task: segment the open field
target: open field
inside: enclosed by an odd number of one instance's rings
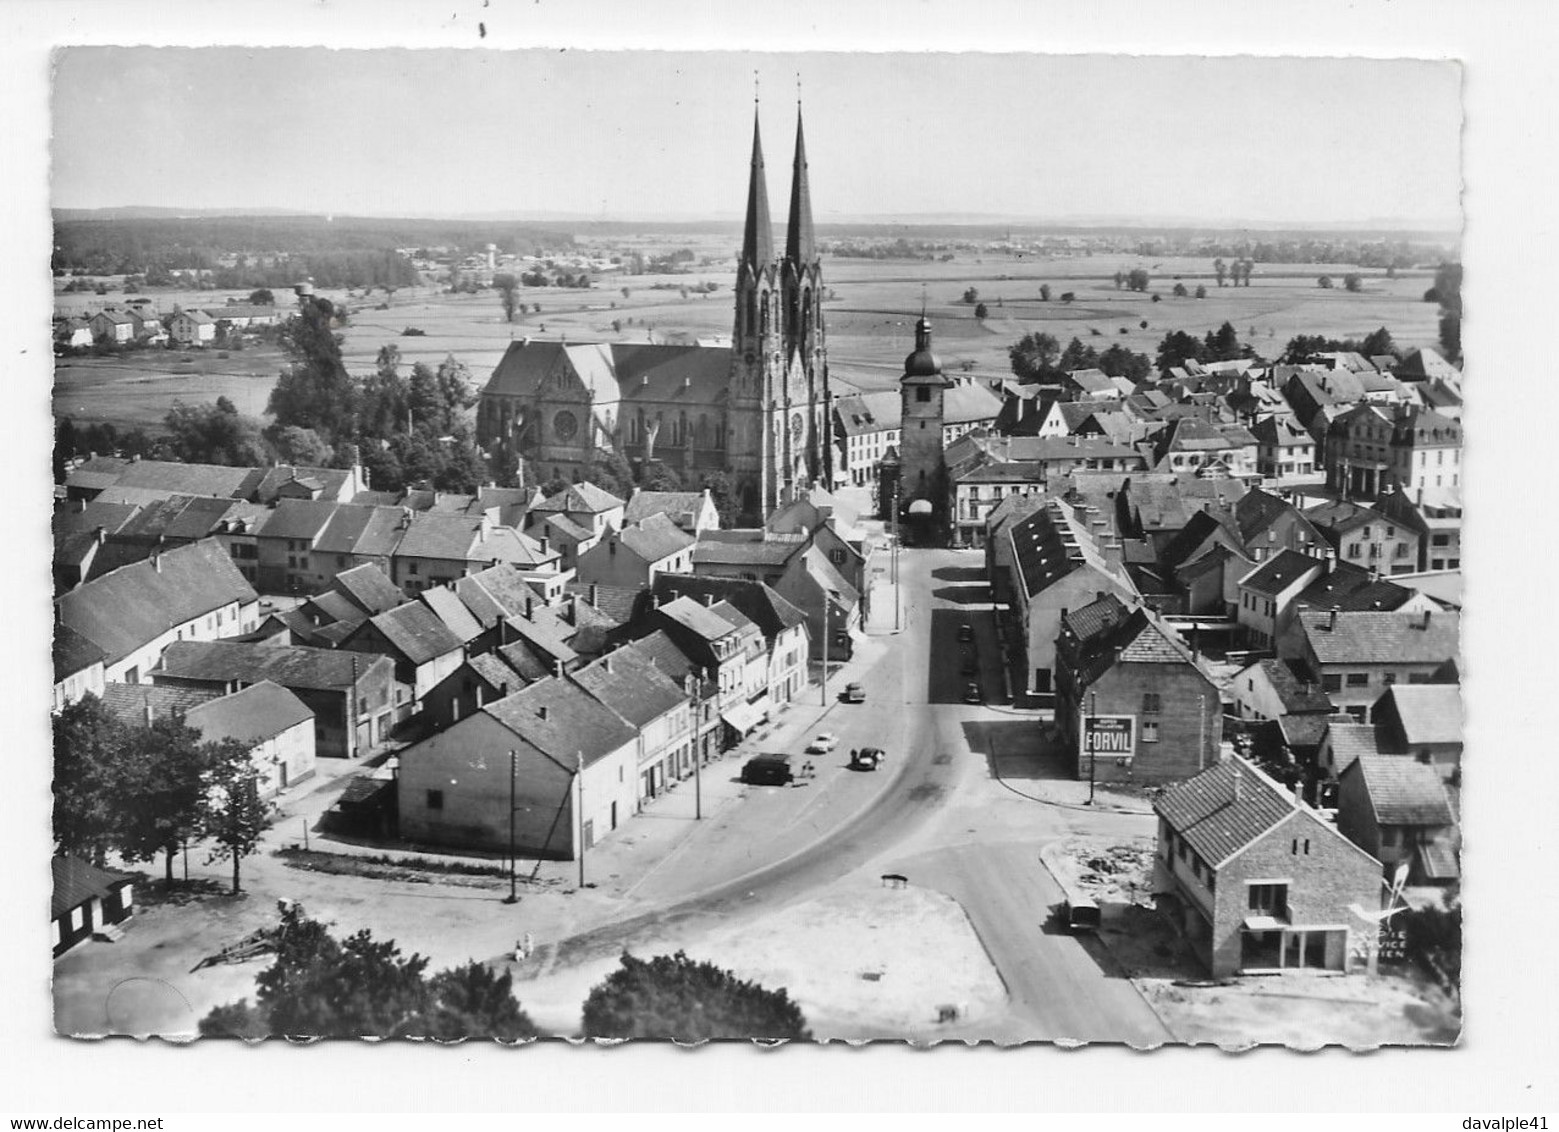
[[[825,303],[831,372],[841,387],[885,388],[897,381],[923,299],[934,328],[936,349],[947,369],[995,377],[1008,374],[1007,348],[1029,331],[1045,331],[1064,343],[1075,335],[1099,349],[1118,343],[1151,356],[1165,333],[1181,328],[1201,336],[1227,320],[1264,355],[1273,356],[1297,333],[1356,338],[1385,325],[1402,348],[1436,343],[1437,307],[1420,299],[1433,272],[1405,270],[1390,280],[1381,271],[1363,271],[1364,291],[1352,295],[1340,286],[1348,265],[1258,265],[1251,286],[1217,288],[1209,259],[1147,261],[1123,255],[1053,257],[967,253],[950,262],[825,259],[824,272],[832,297]],[[686,275],[602,276],[594,289],[525,288],[520,295],[528,310],[515,324],[505,324],[496,292],[452,296],[433,286],[401,289],[386,303],[383,291],[346,300],[355,314],[343,333],[347,365],[356,372],[369,371],[381,346],[395,343],[406,363],[438,363],[451,353],[468,365],[477,384],[485,383],[512,340],[523,337],[571,341],[689,341],[730,335],[734,273],[702,271]],[[226,395],[244,412],[260,416],[283,359],[275,349],[252,348],[217,360],[214,351],[146,351],[117,358],[66,359],[56,369],[55,414],[125,425],[156,426],[176,399],[205,402]],[[223,303],[230,293],[151,291],[160,309]],[[58,310],[78,314],[124,298],[118,292],[105,297],[88,294],[57,295]],[[1141,265],[1153,273],[1148,295],[1115,289],[1113,274]],[[1208,287],[1206,299],[1172,297],[1175,281]],[[971,286],[990,310],[983,323],[960,297]],[[681,295],[677,288],[709,281],[720,285],[714,293]],[[1315,284],[1319,274],[1331,274],[1338,286],[1326,291]],[[1040,284],[1051,286],[1052,301],[1039,300]],[[407,326],[425,331],[423,336],[402,337]],[[345,300],[344,292],[324,292],[331,300]]]

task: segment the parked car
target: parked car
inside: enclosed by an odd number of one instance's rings
[[[965,687],[963,698],[964,702],[970,704],[979,704],[983,702],[983,693],[980,684],[976,682],[968,682]]]
[[[831,733],[821,733],[814,738],[804,751],[808,754],[825,754],[831,752],[838,744],[838,737]]]
[[[974,640],[974,630],[971,622],[965,622],[960,625],[958,632],[958,640],[961,642],[969,642]]]
[[[842,701],[846,703],[859,704],[865,701],[864,687],[859,682],[850,682],[841,695]]]
[[[787,785],[793,780],[794,774],[791,764],[791,757],[786,754],[760,754],[750,759],[744,764],[741,775],[742,781],[749,784],[762,785]]]
[[[874,771],[886,758],[885,752],[878,748],[866,747],[851,751],[850,769]]]

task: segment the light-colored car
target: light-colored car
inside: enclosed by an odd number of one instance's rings
[[[838,744],[838,737],[831,733],[822,733],[815,737],[806,748],[806,754],[826,754],[832,751]]]

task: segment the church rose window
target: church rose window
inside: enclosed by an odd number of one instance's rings
[[[574,414],[567,410],[561,410],[555,416],[553,422],[555,435],[561,440],[565,441],[572,440],[578,432],[578,421]]]

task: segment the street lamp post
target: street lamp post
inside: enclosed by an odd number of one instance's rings
[[[820,687],[820,702],[821,706],[827,707],[827,686],[830,643],[830,614],[831,600],[829,593],[825,591],[824,597],[823,624],[824,629],[822,647],[822,677]]]
[[[586,850],[585,833],[583,766],[583,756],[581,750],[576,753],[576,776],[578,801],[577,805],[579,880],[579,888],[585,887],[585,854]]]
[[[515,837],[516,785],[517,767],[517,750],[512,749],[508,752],[510,757],[508,833],[509,868],[510,890],[504,901],[507,904],[518,903],[517,888],[517,861]]]
[[[692,702],[692,746],[695,775],[695,820],[701,820],[701,765],[703,760],[700,731],[701,719],[701,693],[703,678],[703,669],[699,668],[690,673],[688,677]]]
[[[895,632],[900,629],[900,611],[901,603],[899,587],[899,554],[900,532],[899,505],[900,505],[899,486],[895,482],[893,498],[893,528],[891,569],[895,618]]]

